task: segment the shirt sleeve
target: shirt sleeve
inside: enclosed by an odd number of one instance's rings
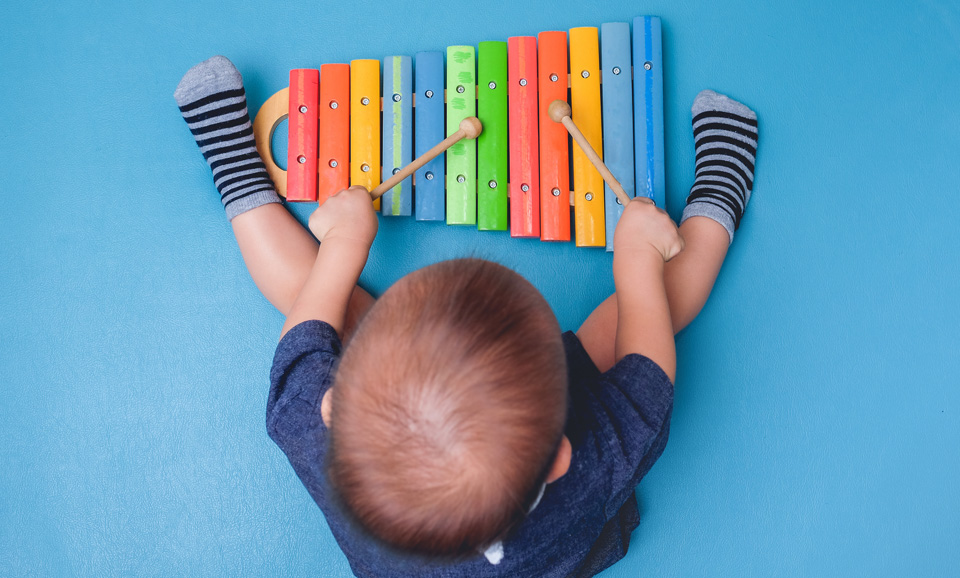
[[[611,493],[609,504],[614,510],[622,505],[662,453],[667,441],[673,404],[673,385],[665,373],[655,362],[639,354],[629,354],[594,382],[593,400],[596,405],[597,426],[601,441],[599,449],[610,473]]]
[[[266,422],[268,434],[296,467],[298,463],[317,462],[322,456],[326,433],[320,411],[323,395],[332,385],[335,369],[340,357],[342,346],[340,340],[332,326],[322,321],[312,320],[298,324],[286,333],[279,343],[275,355],[270,375],[270,389],[267,403]]]

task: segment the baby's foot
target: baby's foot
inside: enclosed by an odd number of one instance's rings
[[[211,170],[229,220],[242,213],[267,203],[280,202],[273,184],[257,151],[247,108],[241,75],[230,61],[222,56],[215,56],[189,69],[175,90],[174,97]]]
[[[681,223],[692,216],[705,216],[718,222],[728,231],[731,243],[739,225],[752,191],[758,134],[757,114],[743,104],[710,90],[704,90],[696,98],[692,108],[696,156],[696,177],[682,215]]]

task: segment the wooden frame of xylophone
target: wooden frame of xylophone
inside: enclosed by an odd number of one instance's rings
[[[547,111],[552,100],[569,100],[575,122],[631,197],[639,192],[664,208],[663,87],[660,18],[641,15],[629,23],[609,23],[596,27],[573,28],[568,32],[556,31],[480,43],[477,51],[471,46],[448,46],[446,74],[442,52],[419,52],[415,57],[395,56],[384,58],[382,83],[379,60],[355,60],[348,64],[324,64],[318,69],[295,69],[290,72],[290,85],[268,98],[255,117],[254,132],[258,150],[280,194],[290,201],[323,202],[328,196],[352,184],[372,189],[446,136],[453,134],[465,117],[479,116],[484,130],[477,140],[462,140],[382,196],[382,214],[474,226],[482,230],[509,230],[514,237],[539,237],[550,242],[571,240],[570,205],[573,209],[576,245],[613,247],[613,231],[623,207],[576,143],[571,143],[563,126],[550,120]],[[288,117],[288,171],[282,170],[272,159],[271,140],[277,125]]]

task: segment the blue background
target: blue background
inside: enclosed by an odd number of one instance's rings
[[[204,162],[171,97],[178,80],[191,65],[216,53],[228,55],[244,74],[252,111],[285,84],[289,68],[399,54],[655,14],[663,17],[668,205],[675,218],[692,181],[693,156],[689,106],[702,87],[724,91],[757,109],[762,123],[755,195],[703,315],[678,338],[679,372],[671,442],[637,492],[644,517],[626,558],[603,576],[955,576],[960,566],[960,305],[960,113],[960,7],[956,3],[661,1],[631,4],[574,1],[452,3],[362,2],[3,2],[0,6],[0,153],[0,575],[232,575],[349,576],[349,569],[319,512],[264,429],[268,369],[282,321],[248,278]],[[412,269],[466,253],[494,258],[522,272],[545,293],[565,328],[575,328],[613,287],[608,253],[399,219],[384,221],[362,281],[376,293]]]

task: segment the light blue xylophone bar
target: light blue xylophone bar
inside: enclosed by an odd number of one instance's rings
[[[603,23],[600,29],[600,43],[601,49],[603,138],[604,162],[623,187],[624,191],[632,198],[636,193],[634,173],[634,155],[633,100],[631,71],[630,28],[628,23]],[[606,251],[613,251],[614,231],[623,209],[613,190],[605,182],[605,211]]]
[[[420,156],[445,138],[444,97],[444,89],[445,83],[443,54],[438,51],[416,53],[416,157]],[[441,154],[415,172],[416,192],[416,219],[422,221],[445,221],[445,171],[444,154]]]
[[[653,199],[658,207],[665,208],[664,142],[663,119],[663,86],[661,30],[661,21],[659,17],[644,16],[635,18],[633,22],[634,109],[637,193]]]
[[[383,100],[382,163],[382,181],[386,180],[412,161],[413,144],[412,65],[410,56],[392,56],[383,59],[383,69],[382,96]],[[382,196],[381,207],[382,214],[394,216],[408,216],[412,214],[413,195],[412,188],[412,178],[408,177],[387,192]]]

